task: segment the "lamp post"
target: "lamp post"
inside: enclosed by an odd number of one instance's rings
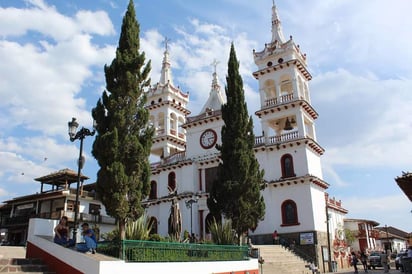
[[[387,246],[385,248],[385,252],[389,249],[391,251],[392,251],[391,244],[389,241],[388,228],[386,224],[385,223],[386,237],[386,242]]]
[[[193,232],[192,227],[192,216],[193,218],[192,210],[193,204],[198,202],[198,199],[194,199],[192,198],[186,201],[185,202],[186,206],[189,210],[190,207],[190,217],[191,223],[190,221],[191,232],[190,236],[192,236]]]
[[[328,271],[330,272],[332,271],[331,262],[332,258],[331,257],[331,251],[330,234],[330,222],[329,224],[330,218],[328,206],[328,201],[327,199],[326,206],[326,216],[327,234],[327,240],[328,258]]]
[[[68,122],[68,130],[70,141],[74,142],[76,139],[80,140],[80,146],[78,164],[77,183],[76,190],[75,211],[74,220],[73,239],[76,243],[77,239],[77,229],[78,225],[77,225],[79,210],[79,205],[78,207],[79,199],[79,191],[81,175],[81,170],[84,164],[84,160],[82,155],[83,145],[83,141],[86,136],[92,136],[95,134],[95,130],[91,131],[89,129],[82,127],[78,132],[77,129],[79,125],[76,121],[76,118],[73,117],[72,120]]]

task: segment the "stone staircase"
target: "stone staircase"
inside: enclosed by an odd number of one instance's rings
[[[259,249],[260,255],[264,260],[261,270],[261,274],[312,274],[311,270],[306,266],[310,264],[297,256],[292,252],[285,248],[280,245],[254,245],[253,247]]]
[[[31,258],[25,259],[27,258],[8,258],[4,259],[0,259],[0,273],[9,273],[20,274],[24,273],[37,274],[55,274],[55,272],[48,271],[48,266],[43,263],[41,259]]]

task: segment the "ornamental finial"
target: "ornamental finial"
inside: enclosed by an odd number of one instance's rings
[[[212,63],[211,64],[214,68],[214,73],[216,73],[216,70],[217,66],[220,62],[215,59],[214,59]]]
[[[170,38],[166,37],[165,38],[163,43],[165,44],[165,51],[168,51],[168,42],[170,42]]]

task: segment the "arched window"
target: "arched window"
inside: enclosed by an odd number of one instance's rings
[[[175,113],[171,113],[170,116],[170,132],[172,135],[176,135],[177,131],[176,133],[177,123],[177,117]]]
[[[164,113],[159,113],[157,117],[157,135],[162,135],[166,132],[164,132],[165,128],[165,118]]]
[[[174,192],[176,189],[176,176],[174,172],[170,172],[168,176],[168,188],[169,192]]]
[[[280,226],[288,226],[299,225],[298,218],[296,203],[292,200],[287,200],[283,202],[281,207],[282,219],[282,225]]]
[[[152,216],[149,221],[149,225],[151,226],[150,234],[157,234],[158,232],[158,223],[156,218]]]
[[[294,171],[293,159],[292,155],[288,154],[286,154],[282,156],[281,160],[282,178],[295,177],[296,175]]]
[[[277,98],[276,93],[275,81],[270,79],[264,82],[264,90],[266,98],[266,100]]]
[[[281,94],[283,96],[287,96],[287,95],[291,96],[293,93],[293,89],[292,82],[290,76],[291,75],[284,75],[280,78],[280,82]],[[291,98],[285,97],[286,101],[290,101]]]
[[[185,122],[184,118],[180,116],[178,118],[178,137],[182,139],[184,139],[185,135],[185,130],[182,126]]]
[[[157,199],[157,185],[156,181],[151,181],[150,186],[150,190],[149,199]]]

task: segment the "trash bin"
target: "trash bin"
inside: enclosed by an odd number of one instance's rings
[[[337,272],[337,261],[333,261],[331,262],[332,272]]]

